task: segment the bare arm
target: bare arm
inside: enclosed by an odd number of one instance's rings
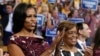
[[[21,47],[16,46],[18,45],[13,44],[9,44],[8,47],[8,51],[10,55],[11,56],[25,56],[23,52],[20,48]]]
[[[68,6],[68,8],[72,7],[72,5],[74,1],[75,0],[72,0]]]
[[[3,56],[3,51],[4,50],[0,49],[0,56]]]
[[[17,6],[18,5],[23,1],[20,0],[15,0],[15,4],[13,8],[14,11]]]
[[[51,29],[55,26],[52,24],[51,15],[52,14],[48,14],[47,17],[47,27]]]

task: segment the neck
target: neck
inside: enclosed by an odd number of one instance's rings
[[[86,38],[79,35],[78,38],[80,40],[83,42],[87,39]]]
[[[54,19],[58,19],[58,17],[57,16],[53,16]]]
[[[23,29],[19,32],[20,35],[27,36],[33,36],[34,35],[33,31],[30,31]]]
[[[43,11],[43,15],[44,13],[45,15],[49,13],[45,11]]]
[[[64,46],[67,50],[72,51],[74,52],[75,48],[75,46],[66,44],[64,44]]]

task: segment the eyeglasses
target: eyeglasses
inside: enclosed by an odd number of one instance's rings
[[[32,17],[36,18],[38,16],[36,15],[29,15],[25,16],[28,18]]]

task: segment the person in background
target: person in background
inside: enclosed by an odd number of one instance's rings
[[[76,24],[77,26],[78,35],[76,47],[83,50],[84,51],[86,50],[84,48],[89,46],[91,45],[87,44],[87,41],[86,41],[88,37],[89,39],[90,35],[91,30],[90,30],[88,25],[87,24],[82,22],[83,23],[78,23]]]
[[[62,11],[68,18],[68,14],[70,13],[70,10],[73,4],[74,0],[69,1],[67,0],[66,0],[63,7]]]
[[[96,31],[93,43],[94,44],[93,55],[94,56],[100,56],[100,26],[99,26]]]
[[[94,15],[94,11],[89,8],[88,8],[84,14],[83,16],[84,20],[84,21],[89,27],[91,31],[90,36],[91,37],[87,39],[89,45],[90,43],[91,45],[91,41],[92,42],[95,35],[95,32],[97,28],[96,26],[97,26],[96,18],[97,20],[95,13]]]
[[[35,32],[37,24],[35,23],[37,23],[36,14],[37,16],[35,8],[34,9],[33,5],[24,3],[20,3],[15,9],[13,15],[13,31],[14,33],[11,37],[9,41],[8,47],[8,51],[10,54],[10,56],[39,56],[47,49],[48,49],[49,46],[47,42],[45,41],[44,41],[43,37],[36,35]]]
[[[45,24],[41,27],[43,28],[47,27],[46,26],[46,23],[48,16],[52,15],[49,13],[49,9],[48,4],[42,3],[41,8],[41,12],[38,14],[42,14],[44,17],[43,24]],[[42,29],[44,30],[46,29]]]
[[[5,5],[0,3],[0,19],[6,14],[5,9]]]
[[[42,36],[45,38],[46,38],[45,34],[47,23],[46,25],[47,21],[47,18],[52,15],[50,14],[49,9],[49,5],[45,3],[42,3],[41,8],[41,10],[40,15],[41,13],[44,17],[43,24],[43,26],[41,26],[41,30],[38,31],[41,31]]]
[[[1,20],[1,23],[3,27],[3,37],[2,41],[3,39],[3,44],[6,45],[8,44],[9,36],[11,36],[13,34],[12,31],[12,26],[13,22],[12,24],[13,11],[13,5],[9,3],[8,3],[5,5],[6,11],[7,14],[4,15]]]
[[[100,4],[99,2],[97,9],[98,10],[95,12],[97,20],[96,18],[97,27],[96,25],[97,29],[100,25]]]
[[[68,15],[68,18],[79,18],[79,13],[77,9],[73,10],[72,9]]]
[[[22,0],[13,0],[14,4],[15,2],[13,10],[15,9],[18,4],[22,3]]]
[[[90,37],[93,39],[96,29],[96,18],[97,20],[95,13],[94,15],[94,11],[89,8],[88,8],[84,14],[83,16],[84,20],[85,23],[88,24],[88,25],[91,30]]]
[[[46,29],[52,30],[56,32],[57,31],[53,29],[56,29],[58,25],[60,22],[59,16],[58,13],[58,8],[55,6],[54,5],[52,12],[51,10],[51,15],[49,15],[46,22],[47,22],[46,25]],[[53,40],[54,40],[55,36],[46,36],[46,40],[49,42],[50,46]]]
[[[62,12],[63,5],[58,3],[57,5],[58,9],[58,14],[59,18],[61,21],[66,20],[67,20],[67,16]]]

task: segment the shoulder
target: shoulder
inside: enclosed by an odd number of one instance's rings
[[[34,35],[35,38],[44,39],[43,37],[38,35]]]
[[[10,40],[16,40],[14,39],[19,38],[19,36],[18,36],[14,34],[15,35],[10,36]]]

